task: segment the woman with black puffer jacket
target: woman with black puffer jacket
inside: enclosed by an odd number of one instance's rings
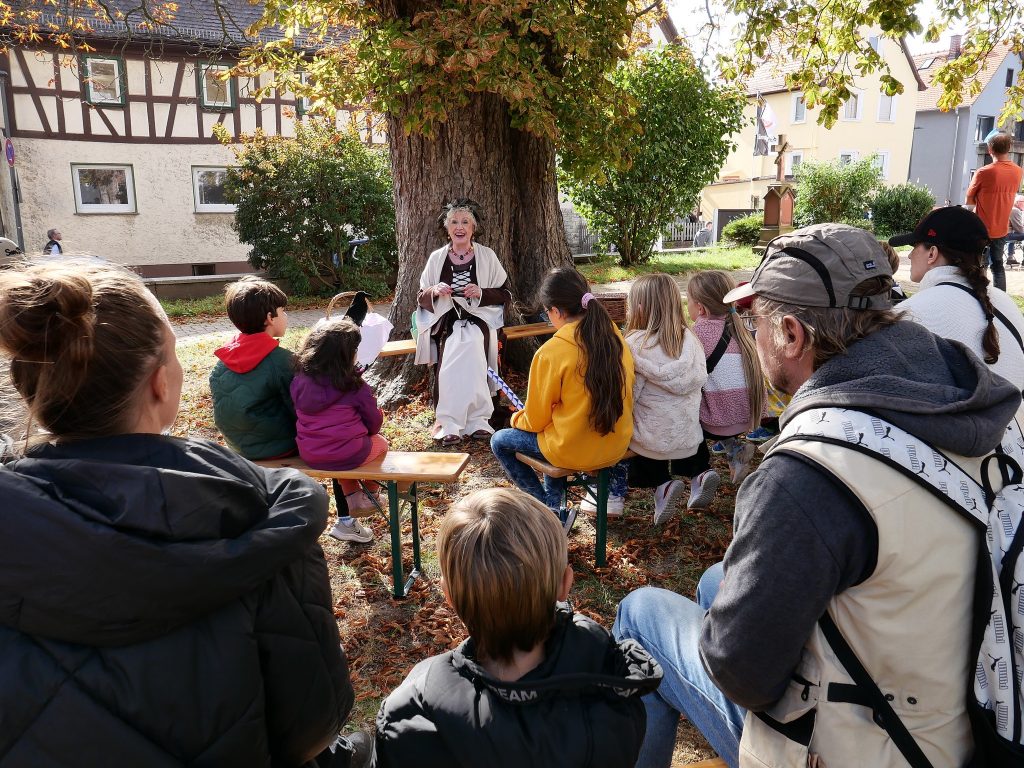
[[[0,768],[60,766],[349,766],[355,748],[338,734],[353,704],[353,693],[333,611],[326,562],[317,541],[327,522],[327,499],[321,486],[292,470],[263,470],[213,442],[165,437],[177,413],[183,377],[172,329],[159,305],[133,273],[108,264],[51,260],[0,273],[0,348],[10,359],[10,376],[37,430],[23,454],[0,472]]]

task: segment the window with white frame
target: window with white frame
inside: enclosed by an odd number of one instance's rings
[[[91,104],[109,106],[122,106],[125,102],[125,76],[124,61],[116,57],[83,56],[81,62],[82,81],[85,91],[86,101]]]
[[[839,153],[839,164],[844,166],[852,164],[858,160],[858,152],[853,150],[844,150]]]
[[[806,106],[802,94],[797,93],[792,96],[792,123],[804,123],[806,118]]]
[[[784,172],[786,177],[794,177],[802,162],[803,156],[802,151],[788,152],[785,158],[785,167]]]
[[[310,98],[296,96],[296,114],[300,117],[309,113],[310,111],[312,102]],[[300,82],[305,86],[308,82],[308,74],[302,71],[299,75]]]
[[[199,166],[192,166],[192,179],[195,208],[196,213],[230,213],[236,211],[236,206],[227,200],[225,192],[225,186],[227,179],[227,167]]]
[[[883,92],[879,94],[879,99],[878,114],[877,118],[879,122],[895,122],[895,115],[896,101],[897,97],[888,95]]]
[[[975,141],[978,143],[984,143],[988,134],[995,128],[995,120],[994,116],[979,115],[977,119],[976,128],[976,136]]]
[[[235,108],[235,95],[232,78],[226,77],[230,69],[227,65],[208,63],[199,63],[198,68],[200,104],[203,109],[214,110],[225,110]]]
[[[81,214],[106,214],[133,213],[137,212],[134,186],[133,169],[131,165],[91,164],[72,164],[72,170],[76,211]]]
[[[887,179],[889,162],[889,151],[875,151],[872,165],[880,171],[881,177],[883,180]]]
[[[863,100],[861,94],[853,91],[843,106],[842,115],[843,120],[860,120],[862,115],[862,106]]]

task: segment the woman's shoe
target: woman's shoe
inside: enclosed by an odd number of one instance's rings
[[[457,444],[461,442],[463,436],[450,434],[438,439],[442,446],[452,446]]]
[[[473,439],[483,441],[489,441],[492,435],[492,433],[487,430],[483,429],[479,429],[475,431],[469,436]]]

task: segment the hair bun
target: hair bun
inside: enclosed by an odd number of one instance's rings
[[[59,359],[65,364],[85,366],[92,355],[95,326],[92,285],[84,275],[76,274],[72,267],[57,272],[51,268],[44,272],[31,268],[21,273],[11,273],[8,280],[0,279],[0,344],[14,358],[24,362],[49,363]]]

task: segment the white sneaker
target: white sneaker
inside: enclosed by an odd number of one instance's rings
[[[358,543],[368,543],[374,541],[374,535],[369,529],[363,526],[356,520],[348,518],[352,523],[348,523],[343,519],[339,519],[328,534],[339,541],[344,541]]]
[[[752,444],[746,442],[729,460],[731,479],[732,485],[739,485],[751,471],[751,461],[757,448]]]
[[[581,511],[590,516],[595,516],[597,512],[596,495],[596,489],[590,486],[579,506]],[[624,497],[615,496],[609,495],[606,506],[606,511],[607,517],[622,517],[624,513]]]
[[[713,470],[707,470],[691,480],[691,490],[687,505],[687,510],[704,510],[710,507],[720,483],[720,476]]]
[[[676,503],[686,488],[680,480],[671,480],[657,487],[654,492],[655,508],[653,519],[654,525],[659,525],[671,517],[674,512]]]

